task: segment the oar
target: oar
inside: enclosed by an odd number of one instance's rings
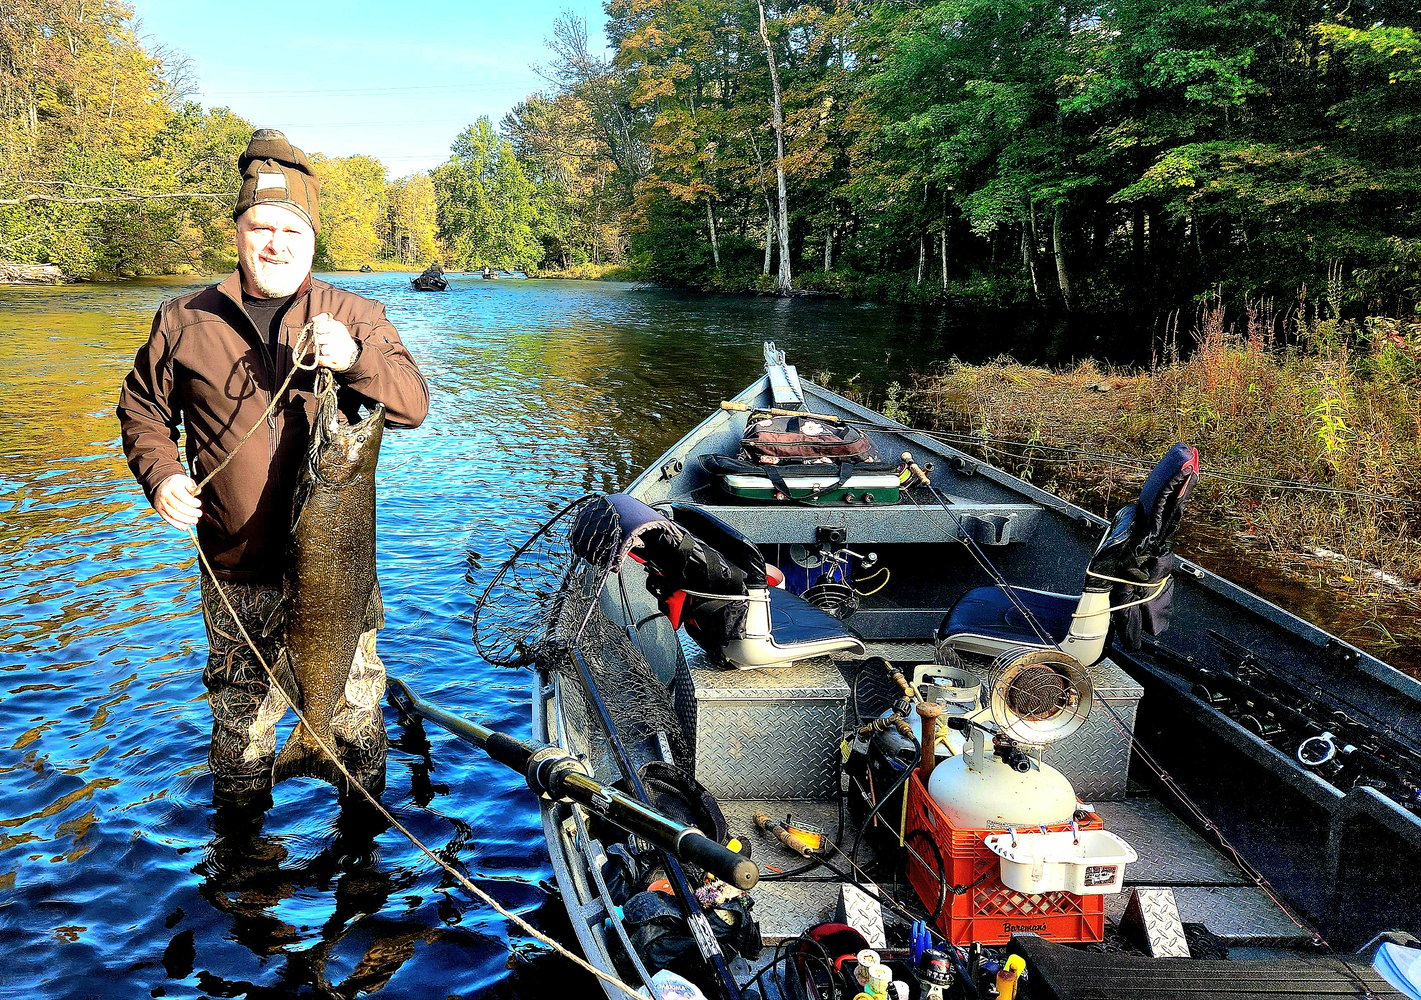
[[[760,873],[754,862],[705,836],[701,831],[678,823],[624,793],[587,775],[581,762],[556,746],[524,741],[475,723],[422,700],[403,682],[391,677],[388,682],[400,707],[441,727],[460,739],[484,750],[490,758],[524,775],[531,789],[537,794],[570,799],[686,863],[696,866],[745,891],[755,886]]]

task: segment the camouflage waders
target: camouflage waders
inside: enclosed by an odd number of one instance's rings
[[[269,803],[276,748],[276,726],[289,707],[279,690],[274,690],[265,671],[242,636],[212,582],[205,574],[201,581],[202,606],[209,646],[208,662],[203,677],[213,718],[209,760],[214,782],[214,804],[264,808]],[[332,721],[336,749],[342,763],[367,790],[377,795],[384,789],[386,738],[381,708],[386,686],[385,671],[376,651],[376,629],[363,633],[345,689],[345,701]],[[281,649],[276,637],[263,638],[261,632],[282,598],[281,585],[223,582],[221,587],[267,664],[274,663]],[[345,780],[332,768],[332,783],[343,789]]]

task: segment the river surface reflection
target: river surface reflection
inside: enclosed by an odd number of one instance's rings
[[[0,719],[0,931],[7,943],[0,997],[548,996],[590,994],[567,967],[458,892],[398,834],[337,813],[332,788],[302,779],[280,785],[260,850],[233,855],[212,828],[205,750],[209,719],[199,678],[204,648],[190,543],[154,518],[120,460],[113,401],[159,301],[199,283],[172,279],[53,288],[0,288],[0,510]],[[455,275],[448,294],[413,293],[405,275],[341,275],[335,283],[383,300],[434,389],[430,419],[418,431],[388,433],[382,458],[379,559],[388,623],[381,650],[389,669],[434,701],[521,736],[529,732],[527,675],[486,665],[470,644],[468,571],[479,589],[511,547],[572,496],[623,486],[707,412],[758,374],[762,340],[776,340],[806,374],[829,369],[880,399],[887,383],[947,355],[981,359],[1009,348],[1028,361],[1095,349],[1088,335],[1048,332],[1026,340],[889,308],[841,303],[689,296],[611,284],[477,280]],[[568,933],[543,884],[550,875],[534,806],[521,779],[439,732],[403,731],[388,711],[392,740],[387,803],[401,822],[508,906],[561,935]]]

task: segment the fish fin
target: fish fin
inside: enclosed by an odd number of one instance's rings
[[[373,587],[369,600],[364,621],[366,630],[383,628],[385,624],[384,607],[381,593],[378,582]]]
[[[299,707],[302,703],[300,687],[296,677],[294,665],[287,650],[282,649],[275,660],[271,665],[271,671],[279,688],[289,704]]]
[[[339,789],[344,789],[347,783],[345,778],[309,732],[306,726],[298,722],[297,726],[290,736],[273,764],[273,784],[295,777],[312,777],[326,781]]]
[[[260,634],[262,638],[269,638],[279,633],[284,626],[286,621],[285,610],[288,602],[284,598],[274,603],[261,623]]]

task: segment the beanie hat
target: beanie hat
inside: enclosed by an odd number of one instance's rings
[[[273,203],[288,208],[306,220],[315,232],[320,232],[318,207],[320,183],[306,155],[288,141],[281,131],[266,128],[256,130],[237,163],[242,179],[233,214],[234,220],[258,203]]]

